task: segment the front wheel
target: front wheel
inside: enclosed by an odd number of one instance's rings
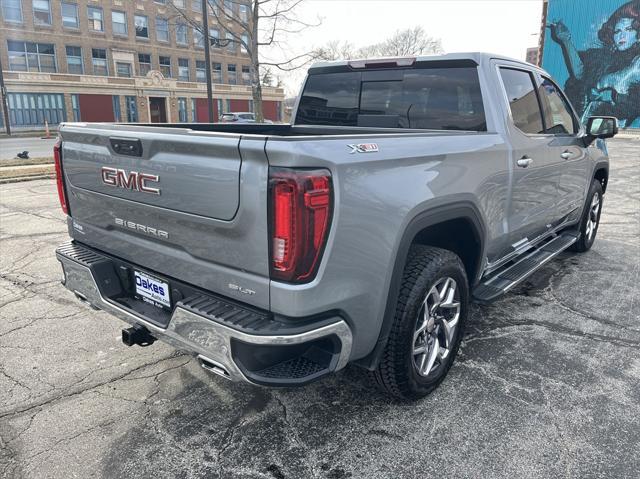
[[[579,226],[580,238],[572,246],[570,249],[576,252],[586,252],[593,246],[599,226],[600,218],[602,210],[603,196],[602,184],[598,180],[593,180],[589,192],[584,212]]]
[[[379,387],[384,391],[402,399],[418,399],[432,392],[446,376],[457,354],[468,312],[469,292],[465,269],[459,257],[450,251],[438,248],[417,245],[412,247],[405,267],[393,324],[381,360],[373,375]]]

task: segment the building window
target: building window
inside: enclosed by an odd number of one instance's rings
[[[212,65],[212,83],[222,83],[222,64],[217,62],[213,62]]]
[[[64,106],[64,96],[61,94],[43,94],[21,93],[7,93],[9,109],[10,123],[16,126],[43,126],[46,120],[49,125],[56,125],[66,120],[66,114]]]
[[[241,37],[240,49],[241,53],[246,54],[247,54],[247,47],[249,44],[249,40],[248,35],[244,34]]]
[[[236,54],[237,46],[234,35],[230,32],[226,32],[226,38],[229,42],[226,48],[228,52],[232,54]]]
[[[154,3],[165,5],[166,4],[166,0],[154,0]]]
[[[127,122],[134,123],[138,123],[138,113],[136,97],[134,96],[126,96],[125,99],[127,119]]]
[[[67,68],[68,73],[73,74],[83,74],[83,66],[82,51],[81,47],[71,46],[66,46]]]
[[[178,23],[176,26],[176,43],[182,45],[187,45],[188,43],[187,32],[187,25],[183,23]]]
[[[23,21],[22,9],[21,4],[21,0],[1,0],[2,12],[3,18],[5,22],[13,22],[22,23]]]
[[[246,5],[241,4],[240,6],[239,4],[239,17],[241,21],[241,22],[246,24],[248,21],[248,6]]]
[[[135,22],[136,38],[149,38],[148,25],[148,17],[141,15],[135,15]]]
[[[220,37],[218,29],[210,29],[209,32],[210,41],[212,41],[212,45],[215,47],[219,47],[217,41]]]
[[[39,25],[51,25],[51,15],[50,0],[33,0],[33,12],[34,24]]]
[[[182,81],[188,81],[190,80],[189,69],[189,63],[188,59],[180,58],[178,60],[178,79]]]
[[[115,122],[121,122],[121,116],[120,99],[118,95],[114,95],[113,97],[112,95],[112,102]]]
[[[204,36],[202,32],[196,28],[194,26],[193,30],[194,40],[194,45],[198,48],[204,48]]]
[[[27,56],[24,42],[17,42],[8,40],[9,71],[28,71],[27,60]],[[35,62],[36,69],[33,71],[37,71],[37,62]]]
[[[117,11],[112,11],[112,28],[114,35],[118,35],[127,36],[128,32],[127,17],[125,12]]]
[[[251,84],[251,80],[250,67],[247,65],[243,65],[242,68],[242,83],[246,85],[250,85]]]
[[[234,64],[228,64],[227,69],[227,76],[228,84],[237,84],[237,76],[236,65]]]
[[[130,63],[122,62],[117,62],[116,65],[116,72],[118,77],[126,77],[128,78],[132,76],[132,67]]]
[[[233,17],[233,2],[230,0],[224,0],[224,11],[226,16]]]
[[[197,116],[196,99],[192,98],[191,101],[191,121],[195,123],[196,121],[197,123]]]
[[[196,80],[197,82],[206,83],[206,62],[201,60],[196,60]]]
[[[166,78],[170,78],[171,76],[171,61],[170,57],[166,56],[159,56],[159,60],[160,70],[164,77]]]
[[[176,7],[183,9],[185,6],[185,0],[173,0],[173,5]]]
[[[80,122],[81,120],[81,116],[79,102],[79,95],[77,94],[71,94],[71,100],[73,117],[73,121],[76,122]]]
[[[202,5],[203,0],[192,0],[192,10],[198,12],[202,12],[203,4]]]
[[[92,49],[92,58],[93,74],[100,76],[108,76],[109,73],[108,70],[107,58],[105,49]]]
[[[22,42],[8,40],[7,45],[8,45],[9,63],[9,69],[13,71],[47,72],[54,73],[57,71],[54,44]]]
[[[151,63],[151,54],[145,54],[139,53],[138,56],[139,68],[139,72],[140,76],[146,76],[152,68]]]
[[[187,99],[185,98],[178,98],[178,106],[179,122],[184,123],[188,122],[187,107]]]
[[[157,40],[163,42],[169,42],[169,33],[168,20],[163,18],[156,18],[156,32]]]
[[[77,4],[63,2],[61,5],[61,14],[62,18],[63,26],[67,28],[79,28],[78,8]]]
[[[103,32],[104,30],[104,23],[103,12],[102,8],[94,7],[87,7],[88,17],[88,23],[90,31]]]
[[[231,104],[231,100],[230,99],[226,99],[225,102],[225,112],[232,112]]]

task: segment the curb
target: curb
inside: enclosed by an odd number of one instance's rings
[[[22,176],[20,177],[0,178],[0,185],[4,184],[8,184],[22,182],[37,180],[50,179],[54,179],[56,174],[47,174],[45,175]]]
[[[24,160],[26,159],[21,159],[17,158],[0,160],[0,169],[4,168],[15,167],[27,166],[32,165],[39,165],[54,164],[54,160],[53,157],[35,157]]]
[[[9,183],[19,181],[26,181],[31,179],[50,178],[55,176],[55,165],[51,164],[39,164],[35,165],[31,165],[0,167],[0,183]]]

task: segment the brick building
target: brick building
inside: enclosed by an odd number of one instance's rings
[[[184,122],[208,122],[203,36],[189,24],[183,15],[199,25],[202,21],[200,0],[0,0],[0,55],[8,97],[10,120],[14,129],[41,129],[46,119],[51,126],[63,121]],[[252,111],[252,106],[248,57],[238,43],[230,43],[228,47],[211,49],[215,117],[225,111]],[[265,118],[277,121],[281,119],[284,94],[283,89],[264,87],[263,92]],[[248,19],[248,10],[236,0],[219,1],[219,7],[242,20]],[[225,36],[225,32],[211,15],[209,22],[212,36]]]

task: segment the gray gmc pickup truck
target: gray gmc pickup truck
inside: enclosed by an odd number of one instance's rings
[[[589,251],[596,236],[610,169],[605,139],[617,133],[616,118],[594,117],[583,127],[561,89],[543,70],[523,62],[487,54],[472,53],[425,57],[319,63],[310,68],[290,125],[237,124],[62,124],[55,152],[58,191],[72,240],[56,250],[64,272],[63,284],[80,299],[131,324],[122,334],[125,344],[147,346],[159,339],[196,356],[204,368],[226,378],[266,386],[303,385],[354,363],[369,371],[377,384],[393,396],[410,399],[427,395],[443,380],[457,355],[471,301],[489,302],[503,294],[564,250]]]

